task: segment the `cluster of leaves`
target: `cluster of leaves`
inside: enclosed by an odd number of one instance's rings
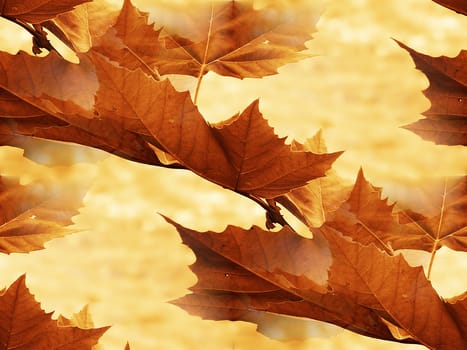
[[[62,1],[24,1],[4,0],[1,7],[1,16],[27,29],[33,35],[33,52],[49,51],[45,56],[35,57],[23,52],[13,55],[0,51],[0,145],[17,145],[19,138],[24,136],[71,142],[101,149],[127,159],[156,166],[189,170],[206,179],[252,200],[266,210],[266,228],[283,227],[277,232],[255,226],[247,230],[229,225],[222,233],[192,231],[167,218],[198,258],[191,268],[199,279],[191,293],[173,302],[203,318],[253,321],[257,311],[310,318],[332,323],[370,337],[401,342],[423,344],[432,349],[467,349],[467,293],[445,300],[431,286],[429,276],[436,252],[442,246],[465,252],[467,246],[465,177],[441,180],[430,189],[432,196],[423,207],[405,208],[381,198],[381,189],[370,184],[360,172],[353,186],[348,185],[330,168],[341,152],[328,153],[319,133],[303,144],[296,141],[287,144],[275,134],[259,110],[259,101],[254,101],[240,113],[217,124],[208,124],[195,105],[203,77],[208,71],[236,78],[258,78],[277,73],[277,67],[308,57],[302,52],[314,28],[296,24],[290,18],[268,8],[254,9],[251,4],[233,1],[197,8],[190,18],[172,28],[155,29],[146,12],[141,12],[126,0],[120,11],[113,11],[99,1],[74,0]],[[37,184],[23,186],[10,179],[2,179],[0,190],[1,223],[0,230],[0,249],[2,253],[25,252],[41,248],[46,240],[66,233],[80,198],[69,201],[49,196],[57,191],[37,191]],[[90,349],[106,328],[94,328],[89,322],[68,320],[62,317],[55,321],[42,311],[28,291],[22,277],[0,295],[0,342],[3,348],[29,348],[34,340],[35,348]],[[411,54],[416,64],[430,78],[430,88],[424,93],[433,102],[426,118],[407,128],[439,143],[466,145],[465,106],[466,90],[465,51],[453,59],[428,57],[400,44]],[[401,248],[431,252],[431,262],[426,276],[421,267],[411,267],[400,253]],[[167,76],[171,74],[194,76],[197,82],[194,95],[175,90]],[[281,214],[279,204],[308,226],[313,234],[312,239],[299,236]],[[53,34],[74,52],[77,64],[64,59],[47,38],[48,32]],[[77,319],[87,318],[84,310]]]

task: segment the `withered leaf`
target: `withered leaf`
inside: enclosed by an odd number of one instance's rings
[[[64,0],[60,1],[46,0],[4,0],[2,3],[2,8],[0,14],[1,16],[8,17],[31,23],[39,23],[57,16],[58,14],[72,10],[76,6],[83,3],[91,1],[92,0]]]
[[[435,181],[431,181],[429,189],[425,188],[421,188],[418,192],[424,204],[420,207],[414,208],[415,212],[409,209],[396,212],[398,220],[397,224],[392,229],[387,231],[383,238],[391,244],[395,249],[418,249],[433,252],[442,246],[446,246],[454,250],[463,251],[467,251],[467,209],[467,176],[462,177],[457,177],[441,179]]]
[[[177,93],[169,83],[164,81],[157,86],[153,80],[147,78],[147,84],[151,84],[154,88],[146,88],[144,96],[135,96],[132,106],[154,138],[162,145],[163,149],[174,157],[184,166],[213,182],[233,190],[267,198],[271,198],[286,193],[294,188],[302,186],[312,179],[323,176],[340,153],[316,154],[310,152],[294,151],[279,138],[274,133],[260,113],[258,107],[258,101],[255,101],[240,114],[220,123],[211,126],[207,124],[187,94]],[[144,79],[141,72],[141,77],[137,77],[138,72],[130,72],[135,78]],[[161,92],[160,86],[164,87],[165,92]],[[145,103],[135,103],[139,100]]]
[[[95,0],[89,3],[85,3],[76,7],[73,11],[63,13],[48,21],[43,22],[42,25],[58,37],[58,38],[75,52],[87,52],[112,25],[115,21],[118,15],[118,11],[109,6],[109,3]]]
[[[140,11],[132,5],[130,0],[125,0],[122,8],[115,22],[104,35],[96,39],[93,49],[121,65],[131,70],[139,68],[159,79],[157,69],[154,64],[161,48],[162,44],[159,39],[160,30],[154,30],[154,25],[148,24],[148,13]]]
[[[28,350],[32,349],[39,350],[91,350],[108,327],[89,329],[83,329],[70,325],[62,326],[55,320],[51,319],[51,313],[45,313],[29,291],[25,284],[24,274],[6,290],[0,297],[0,341],[5,349],[9,349]]]
[[[421,187],[412,190],[410,195],[413,199],[417,196],[417,203],[388,205],[388,199],[382,199],[382,189],[374,186],[365,179],[361,169],[354,187],[349,197],[324,225],[334,229],[364,245],[373,244],[391,254],[393,250],[404,249],[413,249],[424,250],[432,253],[444,245],[454,250],[467,251],[467,219],[464,214],[467,210],[467,183],[466,177],[457,177],[443,180],[431,181],[429,186]]]
[[[53,53],[43,58],[32,57],[22,52],[14,56],[0,51],[0,85],[4,88],[1,92],[0,97],[8,103],[0,104],[0,135],[3,134],[2,140],[3,144],[17,145],[16,140],[12,139],[10,135],[24,135],[77,143],[101,149],[128,159],[145,163],[157,165],[161,164],[145,137],[128,130],[128,126],[124,123],[126,119],[121,120],[117,118],[105,119],[95,114],[94,107],[96,92],[100,97],[102,92],[94,64],[88,56],[80,55],[81,60],[79,65],[65,61]],[[22,70],[14,70],[19,64],[29,68]]]
[[[315,239],[308,239],[297,235],[287,227],[276,233],[261,230],[256,227],[246,230],[230,226],[222,233],[193,231],[167,220],[176,227],[184,242],[195,252],[197,260],[191,267],[198,277],[198,283],[190,289],[195,293],[176,300],[175,304],[206,318],[252,320],[251,310],[267,311],[327,321],[345,327],[347,322],[351,330],[378,338],[406,342],[419,342],[433,348],[446,350],[465,347],[466,341],[463,336],[466,327],[452,310],[455,304],[444,302],[439,296],[426,278],[421,267],[411,268],[400,255],[392,257],[378,249],[374,245],[364,246],[345,238],[334,229],[325,226],[314,231]],[[390,332],[400,328],[408,336],[403,338]],[[432,332],[433,327],[439,331]]]
[[[465,314],[459,319],[459,312],[453,312],[453,305],[445,301],[440,297],[426,278],[422,267],[410,267],[401,255],[390,256],[373,245],[363,246],[346,239],[333,229],[324,226],[314,232],[320,232],[327,240],[331,248],[333,259],[333,264],[330,269],[329,285],[337,292],[353,298],[361,305],[381,310],[381,315],[388,322],[393,324],[402,329],[405,335],[433,349],[462,349],[467,347]],[[398,334],[393,335],[400,340],[406,337],[399,338]]]
[[[213,71],[221,75],[239,78],[253,77],[257,78],[277,73],[277,68],[287,63],[297,61],[308,56],[298,52],[306,49],[304,43],[311,38],[310,33],[315,30],[311,25],[307,28],[297,25],[293,16],[280,16],[281,12],[268,9],[254,9],[251,3],[235,1],[215,2],[198,6],[190,6],[190,13],[173,28],[165,27],[162,38],[165,48],[158,57],[156,66],[161,74],[181,74],[199,77],[209,71]]]
[[[467,8],[464,0],[432,0],[435,2],[452,10],[462,14],[467,15]]]
[[[391,254],[392,248],[383,237],[386,231],[391,230],[395,219],[393,215],[393,205],[388,205],[387,200],[381,198],[382,189],[371,184],[365,179],[362,168],[360,169],[355,183],[347,199],[340,206],[337,210],[330,212],[324,226],[331,227],[346,236],[352,237],[352,239],[364,245],[368,245],[372,243],[379,248]]]
[[[326,174],[326,176],[315,179],[311,181],[305,186],[293,190],[287,194],[274,199],[280,203],[306,224],[311,227],[319,227],[325,222],[328,215],[337,209],[340,205],[347,197],[351,187],[331,169]],[[302,145],[296,142],[291,143],[294,150],[301,151],[309,151],[318,154],[323,154],[328,152],[321,131],[320,131],[310,138]]]
[[[54,238],[63,236],[74,231],[66,227],[72,224],[71,218],[78,213],[77,208],[81,207],[81,201],[84,194],[76,188],[69,188],[59,184],[34,183],[24,186],[18,183],[16,179],[0,177],[0,253],[27,252],[42,249],[45,242]]]
[[[451,58],[443,56],[437,58],[422,54],[399,42],[396,42],[403,48],[408,51],[415,63],[416,67],[424,73],[429,78],[430,86],[424,91],[424,95],[430,100],[431,105],[430,109],[423,113],[426,117],[404,127],[416,133],[423,138],[434,142],[438,144],[453,145],[467,145],[467,50],[462,50],[457,57]]]
[[[172,302],[192,313],[210,319],[218,319],[241,320],[254,322],[254,310],[265,311],[292,316],[305,317],[332,323],[356,332],[381,339],[393,339],[389,330],[379,316],[380,312],[361,306],[343,294],[336,294],[327,287],[328,269],[333,260],[326,242],[317,238],[310,240],[297,235],[287,227],[276,233],[264,231],[257,227],[246,230],[236,227],[230,226],[222,233],[193,231],[166,219],[176,227],[184,243],[194,251],[197,259],[191,268],[198,278],[197,284],[190,288],[194,293],[185,296]]]

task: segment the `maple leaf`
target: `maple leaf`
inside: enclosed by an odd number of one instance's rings
[[[434,142],[438,144],[453,145],[467,145],[467,110],[465,105],[467,100],[467,50],[462,50],[457,57],[451,58],[443,56],[435,58],[418,52],[405,45],[400,42],[396,41],[401,47],[408,51],[415,63],[416,67],[424,73],[429,78],[430,86],[424,91],[424,95],[431,101],[431,108],[422,114],[427,117],[403,127],[416,133],[423,138]]]
[[[5,349],[10,349],[27,350],[31,349],[42,350],[90,350],[97,342],[99,338],[109,327],[105,327],[92,329],[83,329],[69,325],[65,326],[61,326],[56,320],[51,319],[51,313],[45,313],[29,291],[25,284],[25,276],[23,275],[14,282],[0,297],[0,342]]]
[[[207,232],[203,233],[188,229],[166,218],[168,222],[175,226],[185,244],[189,246],[196,254],[197,260],[190,268],[198,277],[198,283],[190,289],[195,293],[187,295],[172,302],[192,313],[210,319],[242,320],[254,322],[254,310],[265,311],[291,316],[304,317],[330,322],[358,333],[383,339],[394,339],[376,311],[361,307],[342,295],[334,295],[327,290],[328,268],[333,260],[325,241],[306,239],[295,234],[290,228],[286,227],[275,233],[264,231],[255,226],[247,231],[230,225],[223,233]]]
[[[276,12],[267,9],[257,10],[249,3],[233,1],[227,2],[216,2],[208,6],[190,6],[192,11],[184,20],[179,22],[180,27],[166,29],[162,38],[165,49],[161,51],[157,58],[156,66],[161,74],[181,74],[199,77],[209,71],[213,71],[221,75],[239,78],[252,77],[261,77],[277,73],[277,68],[284,64],[297,61],[308,56],[297,52],[306,49],[304,43],[311,39],[312,28],[304,28],[296,25],[293,18],[282,17]]]
[[[320,155],[309,152],[294,151],[275,135],[259,111],[256,100],[241,113],[223,122],[212,125],[207,124],[187,94],[178,94],[168,82],[163,82],[165,91],[161,100],[161,92],[150,94],[145,104],[132,103],[134,108],[151,134],[162,146],[165,151],[169,153],[183,165],[199,175],[220,185],[236,191],[267,198],[271,198],[289,191],[294,188],[302,186],[312,179],[324,175],[341,152]],[[160,105],[158,109],[148,109],[155,105]]]
[[[364,245],[372,244],[392,255],[392,247],[384,238],[385,232],[392,229],[395,219],[393,215],[393,205],[388,205],[387,199],[381,199],[382,189],[371,184],[365,179],[362,168],[360,169],[354,185],[347,199],[333,212],[329,212],[324,226],[331,227],[336,230],[358,242]]]
[[[343,238],[338,232],[331,228],[325,226],[313,232],[320,232],[328,240],[333,258],[333,264],[329,271],[329,283],[333,290],[348,296],[353,296],[359,304],[383,311],[382,317],[390,324],[403,331],[395,333],[394,327],[390,327],[395,337],[399,339],[412,338],[432,349],[464,349],[467,345],[465,315],[460,312],[459,308],[453,313],[454,305],[445,301],[436,293],[431,284],[426,278],[422,267],[411,267],[404,259],[402,255],[390,256],[373,245],[363,246]]]
[[[432,0],[435,2],[452,10],[462,14],[467,15],[467,10],[466,5],[464,0]]]
[[[336,210],[347,197],[350,187],[337,174],[332,168],[327,172],[325,177],[321,177],[310,181],[307,185],[293,190],[285,195],[274,198],[298,218],[310,227],[319,227],[325,222],[328,214]],[[302,145],[296,142],[292,142],[293,149],[299,151],[309,151],[318,154],[328,153],[321,131],[320,131]]]
[[[154,31],[154,25],[148,24],[148,13],[140,11],[132,5],[130,0],[125,0],[121,10],[114,24],[109,28],[107,32],[96,40],[93,49],[121,65],[131,70],[140,68],[147,72],[159,81],[160,77],[157,68],[153,65],[156,61],[155,57],[159,56],[159,51],[162,47],[159,37],[160,30]]]
[[[222,233],[194,231],[183,227],[167,219],[177,230],[185,243],[195,252],[197,260],[191,268],[198,278],[197,284],[190,289],[195,293],[176,300],[175,304],[206,318],[252,320],[251,310],[275,312],[327,321],[373,337],[404,342],[419,342],[435,349],[460,349],[466,346],[464,316],[460,313],[453,313],[454,304],[442,301],[425,276],[422,268],[411,268],[400,255],[392,257],[378,249],[374,245],[364,246],[345,238],[334,229],[325,226],[314,231],[315,239],[308,239],[297,235],[287,227],[278,232],[273,233],[254,227],[248,230],[230,226]],[[408,336],[398,337],[401,332]],[[396,328],[402,330],[395,335]],[[438,331],[432,332],[435,327]]]
[[[52,18],[61,13],[72,10],[76,6],[83,3],[91,1],[92,0],[64,0],[60,1],[44,0],[29,0],[25,1],[21,0],[4,0],[2,3],[2,9],[0,15],[4,17],[8,17],[31,23],[39,23]]]
[[[464,214],[467,207],[467,197],[466,193],[467,183],[466,177],[458,177],[432,182],[427,186],[411,190],[412,199],[418,196],[417,205],[395,203],[389,206],[387,199],[382,199],[382,189],[371,184],[365,179],[361,169],[356,182],[348,199],[331,215],[324,225],[334,229],[364,245],[373,244],[391,254],[393,250],[406,249],[413,249],[424,250],[433,254],[442,246],[461,251],[467,251],[467,219]]]
[[[397,249],[417,249],[427,251],[433,253],[442,246],[446,246],[454,250],[463,251],[467,251],[467,218],[465,215],[467,208],[467,176],[448,178],[430,182],[430,188],[422,188],[417,192],[424,204],[420,208],[416,208],[418,212],[413,212],[410,208],[406,210],[402,209],[396,213],[398,220],[397,224],[391,230],[387,231],[384,239],[390,242],[393,247]]]
[[[101,1],[95,1],[89,3],[85,3],[76,7],[73,11],[63,13],[50,20],[43,22],[42,25],[50,31],[75,52],[86,52],[99,41],[99,40],[114,23],[118,15],[118,11],[109,6],[111,4]]]
[[[58,185],[35,183],[24,186],[19,184],[17,180],[10,178],[0,177],[0,252],[8,254],[14,252],[28,252],[35,250],[42,249],[44,242],[54,238],[63,236],[75,231],[65,227],[72,224],[71,217],[78,214],[77,208],[81,205],[81,200],[84,194],[74,189],[65,189]]]
[[[79,65],[63,60],[54,53],[42,58],[33,57],[22,52],[14,56],[0,51],[0,72],[4,74],[0,78],[0,85],[5,88],[1,90],[0,98],[7,103],[0,105],[0,134],[5,135],[4,144],[16,145],[15,140],[11,139],[11,135],[23,135],[40,137],[55,140],[73,142],[102,149],[131,160],[157,165],[161,164],[144,137],[129,130],[126,125],[116,118],[110,119],[104,119],[94,113],[95,94],[102,95],[94,65],[87,56],[82,55]],[[11,66],[23,65],[29,68],[24,70],[11,70]]]

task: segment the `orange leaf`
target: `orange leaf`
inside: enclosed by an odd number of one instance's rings
[[[382,316],[387,321],[402,329],[404,334],[409,336],[430,348],[439,350],[462,349],[467,348],[467,340],[465,336],[467,329],[466,320],[459,307],[444,301],[436,292],[426,278],[422,267],[410,267],[401,255],[390,256],[378,249],[374,245],[364,246],[345,239],[336,231],[323,225],[318,231],[326,237],[331,248],[333,259],[333,264],[330,269],[329,285],[338,293],[353,297],[360,305],[383,310]],[[393,334],[399,339],[400,334]]]
[[[115,21],[119,12],[112,9],[107,2],[94,1],[89,3],[85,3],[76,7],[73,11],[63,13],[48,21],[41,24],[54,34],[69,47],[76,52],[86,52],[91,48]]]
[[[154,138],[184,166],[213,182],[234,190],[263,197],[270,198],[286,193],[294,188],[302,186],[312,179],[323,176],[340,153],[335,153],[319,155],[309,152],[294,151],[275,135],[259,111],[257,100],[248,106],[240,115],[236,115],[226,121],[211,126],[207,124],[192,102],[188,95],[179,95],[175,98],[175,91],[169,84],[164,82],[166,87],[165,100],[161,106],[161,95],[153,93],[141,107],[135,105],[143,122]],[[159,109],[148,109],[159,104]]]
[[[8,254],[14,252],[28,252],[35,250],[42,249],[45,242],[56,237],[61,237],[74,231],[65,227],[72,224],[71,217],[78,213],[77,208],[81,206],[81,200],[84,194],[75,189],[63,188],[63,185],[53,184],[34,183],[26,186],[20,185],[18,181],[10,178],[0,177],[0,252]]]
[[[326,176],[311,180],[306,186],[300,187],[283,196],[274,199],[280,203],[306,224],[311,227],[319,227],[325,222],[330,213],[334,212],[345,200],[351,187],[345,183],[332,168],[326,174]],[[291,143],[294,150],[301,151],[308,151],[319,154],[325,154],[327,150],[320,130],[316,135],[306,141],[304,145],[295,142]]]
[[[94,113],[95,92],[100,96],[99,83],[94,64],[86,55],[80,55],[81,60],[79,65],[71,63],[62,59],[53,53],[43,58],[32,57],[23,52],[15,55],[0,52],[0,86],[5,87],[0,92],[0,98],[7,102],[0,105],[0,135],[3,133],[2,144],[19,145],[10,135],[25,135],[78,143],[102,149],[128,159],[151,164],[161,164],[143,136],[128,130],[128,126],[117,119],[104,119]],[[22,70],[14,70],[17,65],[22,65],[29,68]]]
[[[57,16],[58,14],[72,10],[77,5],[90,1],[92,0],[64,0],[60,1],[46,0],[4,0],[2,3],[1,16],[13,18],[31,23],[39,23]]]
[[[148,25],[148,13],[140,11],[132,5],[130,0],[125,0],[119,15],[114,25],[101,37],[96,42],[93,49],[126,68],[133,70],[139,67],[153,75],[158,79],[157,67],[153,67],[158,55],[163,45],[159,40],[159,36],[160,30],[155,31],[152,25]],[[155,68],[155,72],[151,67]]]
[[[51,319],[51,313],[46,313],[40,308],[40,304],[35,301],[34,297],[29,291],[25,284],[25,278],[23,274],[16,282],[11,285],[3,295],[0,295],[0,340],[5,349],[33,350],[91,350],[108,327],[92,329],[82,329],[72,326],[60,326],[56,321]]]
[[[396,42],[403,48],[408,51],[415,63],[417,68],[423,72],[428,78],[430,82],[430,86],[424,91],[425,96],[431,101],[431,108],[423,113],[427,118],[419,120],[404,127],[428,140],[433,141],[438,144],[453,145],[467,145],[467,50],[462,50],[457,57],[451,58],[443,56],[435,58],[419,53],[400,42]]]
[[[252,4],[234,1],[227,2],[215,2],[208,6],[190,6],[191,13],[179,22],[179,27],[165,30],[166,34],[163,38],[166,47],[157,58],[156,66],[161,74],[183,74],[198,77],[209,71],[213,71],[221,75],[239,78],[253,77],[257,78],[277,73],[277,68],[287,63],[298,61],[308,56],[297,52],[306,49],[304,43],[311,38],[310,34],[314,28],[304,28],[297,25],[295,16],[280,16],[281,11],[276,11],[269,9],[255,10]]]
[[[183,297],[172,302],[192,313],[210,319],[242,320],[255,322],[254,310],[272,312],[284,315],[310,318],[330,322],[358,333],[382,339],[394,339],[387,327],[380,319],[379,312],[360,306],[344,295],[335,293],[327,286],[328,270],[333,259],[326,242],[317,238],[310,240],[297,235],[289,228],[285,227],[279,232],[264,231],[257,227],[246,230],[236,227],[230,226],[222,233],[194,231],[181,226],[166,218],[168,222],[175,226],[183,240],[196,254],[196,262],[190,267],[199,279],[196,285],[190,288],[194,293]]]
[[[410,203],[387,205],[387,199],[381,199],[381,188],[373,186],[365,179],[361,170],[349,197],[343,205],[331,215],[324,225],[339,231],[364,245],[373,244],[392,255],[393,249],[416,249],[428,251],[433,253],[443,245],[455,250],[466,251],[467,247],[467,219],[464,214],[467,206],[466,177],[453,178],[442,181],[436,180],[423,187],[411,189],[408,195],[414,203]]]
[[[178,231],[183,241],[195,252],[197,260],[191,267],[199,281],[190,289],[195,293],[184,297],[174,303],[206,318],[252,320],[252,310],[278,312],[288,315],[313,318],[334,323],[360,333],[379,338],[407,342],[416,341],[436,350],[463,349],[467,344],[464,335],[466,330],[465,321],[460,309],[463,305],[443,301],[426,278],[422,268],[409,266],[400,255],[392,257],[372,245],[364,246],[345,238],[337,231],[327,226],[314,230],[314,239],[308,239],[297,235],[287,227],[278,232],[268,232],[256,227],[246,230],[231,225],[222,233],[192,231],[167,219]]]

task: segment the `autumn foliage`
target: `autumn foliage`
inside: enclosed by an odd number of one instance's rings
[[[216,2],[187,13],[187,21],[162,28],[126,0],[120,11],[111,10],[99,1],[5,1],[0,8],[2,17],[21,26],[32,35],[34,56],[22,51],[14,55],[0,50],[0,145],[18,145],[19,138],[27,136],[75,143],[101,149],[129,160],[155,166],[187,170],[259,204],[265,211],[265,226],[246,229],[228,225],[223,232],[197,232],[166,218],[197,257],[191,268],[198,278],[190,294],[172,302],[193,314],[216,320],[241,320],[253,322],[257,311],[315,319],[331,323],[363,335],[390,341],[422,344],[433,350],[467,349],[467,294],[445,300],[430,284],[430,272],[438,249],[443,246],[459,251],[467,250],[466,177],[437,179],[428,190],[420,188],[421,196],[430,194],[423,206],[406,207],[383,198],[381,189],[367,182],[361,169],[353,184],[345,183],[331,167],[342,152],[328,152],[320,132],[304,143],[288,142],[276,135],[261,112],[259,99],[254,101],[237,114],[218,123],[208,123],[195,105],[206,72],[241,79],[276,75],[278,67],[310,56],[302,53],[315,28],[305,23],[297,23],[268,7],[257,9],[247,2]],[[54,191],[50,184],[20,185],[16,179],[0,178],[0,252],[7,254],[41,249],[47,240],[70,233],[71,216],[76,215],[83,194]],[[107,328],[94,328],[85,309],[71,320],[61,317],[56,321],[43,311],[28,291],[23,275],[0,295],[0,349],[91,349]],[[423,92],[432,104],[422,120],[405,127],[438,144],[466,145],[466,50],[454,58],[427,56],[399,43],[412,57],[417,68],[426,73],[431,85]],[[408,264],[401,252],[404,248],[430,252],[429,271]],[[169,77],[174,74],[196,77],[195,94],[175,89]],[[314,238],[303,238],[287,221],[281,211],[287,211],[308,227]],[[64,58],[49,41],[48,32],[53,34],[74,52],[74,58]],[[463,11],[456,1],[439,1],[454,10]]]

